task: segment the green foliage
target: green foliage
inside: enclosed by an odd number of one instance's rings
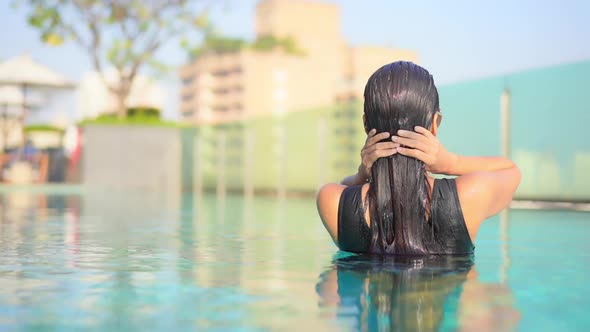
[[[199,28],[205,31],[207,31],[211,26],[208,16],[206,12],[204,12],[194,18],[193,22],[194,26]]]
[[[259,37],[254,41],[249,43],[242,39],[237,38],[225,37],[211,33],[206,35],[200,47],[192,49],[190,52],[190,57],[194,59],[205,54],[220,54],[235,53],[246,48],[261,52],[268,52],[279,48],[288,54],[295,55],[305,55],[305,52],[299,48],[296,42],[292,37],[278,38],[271,35]],[[186,46],[187,42],[183,41]]]
[[[138,107],[136,108],[129,108],[127,111],[128,116],[125,118],[120,118],[115,114],[103,114],[93,119],[86,119],[78,124],[82,126],[87,125],[114,125],[149,126],[172,127],[181,127],[182,125],[175,122],[161,120],[160,115],[160,110],[148,107]]]
[[[127,110],[127,113],[129,117],[142,117],[140,116],[147,117],[152,117],[157,118],[159,119],[161,113],[159,109],[151,107],[132,107]]]
[[[273,49],[278,46],[279,46],[279,43],[277,38],[273,36],[265,36],[258,38],[251,44],[251,48],[258,51],[269,51]]]
[[[64,33],[57,31],[58,27],[61,23],[61,17],[56,5],[52,5],[44,7],[37,1],[32,1],[36,4],[28,18],[29,25],[41,31],[41,40],[51,46],[58,46],[62,44],[64,40]]]
[[[61,134],[63,134],[64,130],[64,129],[59,127],[48,125],[29,125],[24,128],[25,133],[36,132],[53,132]]]
[[[298,55],[302,56],[306,54],[305,51],[300,48],[299,47],[296,42],[293,38],[289,36],[280,40],[280,44],[284,51],[290,54]]]
[[[235,53],[239,51],[245,47],[246,43],[243,39],[235,38],[224,37],[212,34],[206,35],[200,47],[194,49],[190,51],[191,58],[196,58],[204,54],[209,54],[211,53],[216,54]]]
[[[296,41],[291,37],[280,38],[270,35],[262,36],[256,39],[250,46],[253,49],[259,51],[271,51],[277,48],[281,49],[289,54],[296,55],[305,55],[304,51],[300,49],[297,45]]]

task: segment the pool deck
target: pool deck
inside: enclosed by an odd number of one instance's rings
[[[53,184],[0,184],[0,194],[4,194],[18,192],[27,192],[33,194],[41,194],[64,195],[75,195],[83,193],[86,189],[80,184],[60,184],[57,183]]]
[[[552,201],[530,200],[524,200],[516,199],[511,202],[510,207],[512,209],[539,210],[568,210],[583,211],[590,212],[590,202]]]

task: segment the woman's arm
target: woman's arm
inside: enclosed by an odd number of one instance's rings
[[[424,162],[427,170],[433,173],[458,176],[476,172],[494,171],[512,168],[516,166],[511,160],[501,157],[475,157],[463,156],[447,151],[433,134],[428,130],[422,127],[416,127],[416,132],[401,130],[398,131],[397,136],[392,136],[392,140],[403,145],[403,147],[398,148],[398,153],[416,158]]]
[[[390,137],[390,133],[384,132],[377,134],[375,128],[369,131],[364,147],[361,149],[361,164],[359,165],[357,173],[346,177],[341,182],[341,184],[346,186],[361,185],[368,181],[370,177],[372,165],[378,158],[390,156],[398,152],[396,149],[400,145],[393,142],[380,142]]]
[[[472,239],[474,239],[481,222],[487,218],[497,213],[509,205],[521,179],[521,173],[517,166],[509,159],[500,157],[470,157],[462,156],[448,152],[431,132],[421,127],[415,127],[416,132],[401,130],[397,132],[398,136],[393,136],[392,140],[403,145],[397,149],[400,154],[416,158],[424,162],[427,170],[434,173],[460,176],[456,180],[461,207]]]
[[[358,185],[362,184],[366,182],[368,178],[367,176],[361,173],[361,166],[359,166],[357,173],[354,174],[346,177],[340,182],[341,185],[350,186]]]
[[[326,229],[332,238],[335,244],[338,245],[338,210],[340,197],[346,186],[332,183],[323,186],[318,193],[316,202],[319,215]]]
[[[474,172],[479,172],[494,171],[512,168],[516,166],[511,160],[503,157],[470,156],[464,156],[445,151],[446,165],[446,169],[441,174],[460,176]]]

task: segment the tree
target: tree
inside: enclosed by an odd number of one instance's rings
[[[94,68],[99,74],[104,84],[116,97],[118,104],[117,114],[121,119],[126,117],[127,106],[126,101],[138,72],[146,65],[156,69],[162,69],[164,65],[155,59],[155,53],[167,42],[176,38],[186,40],[189,33],[208,28],[207,15],[208,5],[214,1],[198,0],[15,0],[17,4],[27,4],[29,24],[39,30],[43,41],[48,44],[57,46],[69,40],[77,44],[89,57]],[[108,82],[104,75],[104,68],[108,64],[115,68],[117,75],[117,82]]]

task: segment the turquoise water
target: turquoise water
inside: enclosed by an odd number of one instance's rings
[[[486,222],[476,242],[475,260],[453,259],[441,261],[417,260],[379,260],[338,253],[319,222],[313,200],[293,198],[282,201],[270,198],[247,199],[230,196],[224,198],[180,196],[134,192],[120,193],[106,192],[67,196],[16,192],[0,196],[0,331],[65,331],[83,329],[102,331],[265,330],[364,330],[396,330],[584,331],[590,329],[590,289],[588,282],[590,275],[590,214],[574,212],[512,210],[507,221],[501,224],[498,217]]]

